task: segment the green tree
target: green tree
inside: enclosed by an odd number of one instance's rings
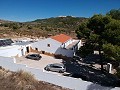
[[[105,29],[106,29],[104,33],[104,37],[108,43],[112,43],[114,45],[120,45],[120,20],[111,20],[111,22],[110,23],[106,25]]]
[[[119,49],[120,41],[120,21],[118,20],[112,19],[110,16],[106,15],[107,16],[99,15],[95,15],[88,20],[88,21],[81,24],[76,32],[77,33],[77,37],[80,38],[84,38],[86,42],[85,43],[84,47],[85,51],[87,47],[87,50],[89,47],[89,49],[91,48],[93,52],[93,50],[98,50],[99,52],[100,57],[101,61],[101,69],[103,69],[103,65],[102,63],[103,61],[101,51],[105,51],[104,52],[106,56],[114,58],[116,60],[120,59],[119,54],[120,51],[117,49]],[[109,47],[110,45],[106,43],[111,43],[111,47]],[[88,45],[92,46],[92,48],[90,47],[86,46]],[[109,51],[111,51],[111,55],[110,53]]]
[[[119,20],[120,20],[120,9],[115,10],[117,9],[113,9],[111,10],[106,14],[109,15],[114,19]]]
[[[104,44],[103,47],[104,52],[107,58],[111,59],[112,60],[116,60],[120,61],[120,46],[110,44],[109,42],[108,44]]]

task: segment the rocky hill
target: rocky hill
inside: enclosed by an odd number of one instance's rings
[[[67,16],[65,17],[55,17],[44,19],[38,19],[33,21],[27,22],[14,22],[2,20],[0,20],[0,36],[3,37],[19,36],[23,36],[32,37],[32,36],[37,37],[47,37],[53,35],[59,34],[60,33],[64,33],[69,35],[73,37],[77,36],[75,35],[75,31],[78,27],[80,23],[88,19],[83,17],[77,17]]]

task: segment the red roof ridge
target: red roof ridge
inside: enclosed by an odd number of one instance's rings
[[[71,37],[64,34],[61,34],[53,36],[51,38],[62,43],[63,43],[71,39]]]

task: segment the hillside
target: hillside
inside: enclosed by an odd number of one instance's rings
[[[13,21],[4,20],[0,19],[0,24],[3,23],[12,23]]]
[[[14,38],[16,36],[21,36],[34,37],[32,36],[37,37],[47,37],[51,35],[55,35],[60,33],[64,33],[69,35],[73,37],[77,36],[75,35],[75,31],[78,27],[80,23],[86,20],[87,20],[87,18],[81,17],[75,17],[67,16],[65,17],[55,17],[44,19],[38,19],[33,21],[27,22],[22,22],[24,23],[18,22],[14,22],[2,20],[0,20],[0,36],[3,37],[12,37],[14,34]]]
[[[70,29],[75,29],[77,25],[78,26],[83,20],[87,19],[85,18],[80,17],[82,18],[78,17],[75,17],[68,16],[64,17],[58,17],[54,18],[42,19],[38,19],[32,22],[35,22],[41,24],[42,26],[46,25],[45,26],[56,28],[70,28],[68,29],[72,28]]]

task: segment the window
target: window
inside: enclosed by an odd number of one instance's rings
[[[54,68],[61,68],[63,67],[57,66],[51,66]]]
[[[50,47],[50,44],[47,44],[48,47]]]
[[[42,51],[42,54],[45,54],[45,51]]]
[[[36,55],[29,55],[32,57],[36,57]]]
[[[38,48],[35,48],[36,51],[38,51]]]

